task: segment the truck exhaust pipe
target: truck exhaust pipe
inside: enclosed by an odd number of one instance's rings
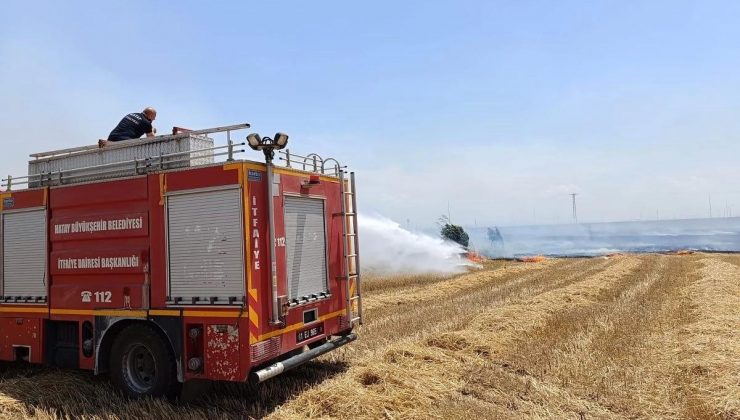
[[[309,361],[326,353],[336,349],[349,343],[356,340],[357,336],[354,332],[334,340],[326,343],[309,351],[305,352],[251,373],[250,376],[250,382],[257,384],[261,383]]]

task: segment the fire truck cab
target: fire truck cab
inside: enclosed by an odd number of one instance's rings
[[[29,362],[106,373],[127,396],[176,396],[181,384],[193,380],[249,381],[261,382],[357,339],[353,329],[362,321],[359,255],[354,176],[333,159],[323,159],[317,155],[299,156],[282,149],[288,137],[274,139],[250,136],[249,146],[265,153],[266,161],[236,160],[247,144],[232,142],[231,133],[250,127],[243,124],[113,143],[105,148],[83,147],[31,155],[28,176],[3,179],[7,191],[0,193],[0,360]],[[214,147],[213,133],[226,133],[227,145]],[[282,166],[272,164],[275,151]]]

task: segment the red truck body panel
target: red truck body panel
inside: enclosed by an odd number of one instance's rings
[[[322,176],[317,184],[304,188],[310,173],[279,168],[275,172],[278,193],[272,196],[274,206],[278,295],[288,295],[286,240],[284,209],[286,196],[321,198],[325,207],[327,297],[288,307],[283,326],[270,325],[272,307],[266,173],[265,164],[244,161],[148,174],[130,178],[2,193],[4,207],[0,207],[0,214],[35,208],[47,208],[48,253],[39,257],[47,260],[47,300],[42,303],[0,302],[0,360],[14,360],[23,354],[32,363],[52,363],[45,355],[46,325],[50,322],[69,322],[78,329],[78,349],[84,348],[83,330],[86,322],[94,326],[94,350],[91,355],[79,350],[78,367],[103,371],[105,361],[97,359],[107,337],[118,322],[156,322],[169,338],[182,367],[180,379],[246,380],[251,370],[310,343],[348,331],[343,248],[342,190],[338,178]],[[232,187],[239,189],[242,199],[242,219],[233,224],[243,239],[245,305],[173,304],[169,296],[168,267],[167,199],[173,193],[221,188]],[[203,358],[202,369],[187,370],[187,361],[194,357]],[[316,309],[316,316],[305,323],[304,313]],[[188,333],[198,327],[203,334],[193,339]],[[203,204],[203,219],[208,219],[209,203]],[[312,328],[317,335],[302,333]],[[19,353],[18,346],[30,349]]]

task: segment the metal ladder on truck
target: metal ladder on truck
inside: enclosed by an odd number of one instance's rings
[[[359,249],[355,179],[355,172],[350,172],[348,181],[345,177],[343,170],[339,170],[342,208],[343,247],[344,263],[344,278],[346,282],[345,293],[347,309],[347,318],[350,328],[362,323],[362,296]]]

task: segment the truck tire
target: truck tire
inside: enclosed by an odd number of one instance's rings
[[[164,340],[152,326],[137,324],[128,326],[116,337],[111,351],[110,366],[110,376],[113,383],[126,395],[131,398],[138,398],[146,396],[175,398],[178,391],[178,383],[176,377],[176,366],[174,357],[168,343]]]

